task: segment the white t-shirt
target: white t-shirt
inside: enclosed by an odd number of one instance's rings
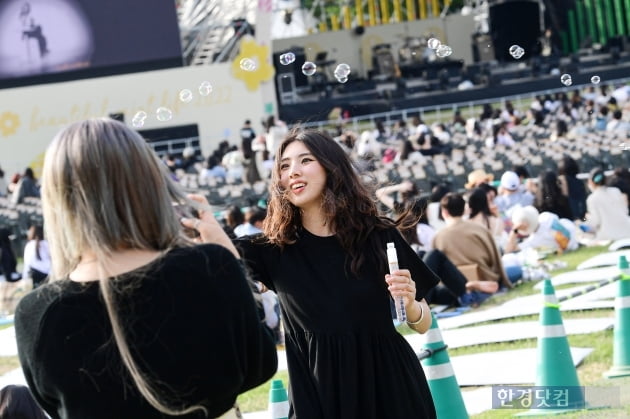
[[[429,224],[436,232],[445,226],[444,220],[440,219],[440,202],[432,202],[428,204],[427,211],[427,215],[429,222]]]
[[[418,239],[421,244],[420,250],[428,251],[432,249],[432,242],[436,232],[434,228],[427,224],[419,223],[416,228]]]
[[[36,240],[30,240],[25,246],[23,258],[23,278],[29,277],[29,270],[32,268],[40,272],[47,274],[50,272],[51,266],[51,261],[48,243],[44,240],[39,241],[39,249],[40,259],[37,258],[36,247]]]

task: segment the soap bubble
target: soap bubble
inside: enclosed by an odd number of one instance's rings
[[[279,60],[282,65],[286,65],[290,64],[294,62],[296,58],[294,53],[290,52],[280,55]]]
[[[513,58],[518,59],[522,58],[524,56],[525,52],[523,48],[518,45],[514,44],[516,45],[512,45],[509,49],[509,53]]]
[[[167,121],[171,119],[173,115],[171,110],[169,108],[163,107],[159,107],[156,111],[156,117],[159,121],[163,122]]]
[[[562,84],[566,85],[564,86],[568,86],[572,85],[572,79],[570,75],[565,73],[565,74],[562,75],[560,79]]]
[[[439,39],[435,38],[430,38],[427,42],[428,47],[431,49],[435,50],[441,45],[441,41]]]
[[[334,72],[335,76],[343,77],[347,77],[350,73],[351,69],[349,65],[345,63],[340,63],[336,68]]]
[[[198,89],[200,95],[203,96],[207,96],[213,91],[213,87],[209,81],[203,81],[200,85]]]
[[[452,49],[449,45],[442,44],[437,48],[436,53],[437,56],[442,58],[450,56],[452,53]]]
[[[317,67],[313,62],[307,61],[302,65],[301,69],[304,75],[309,76],[313,75],[316,71]]]
[[[601,80],[599,76],[595,75],[593,76],[592,76],[590,80],[591,80],[591,83],[595,84],[599,84]]]
[[[240,68],[245,71],[252,71],[256,70],[257,66],[255,61],[253,59],[249,58],[242,58],[240,62]]]
[[[136,128],[140,128],[145,125],[144,124],[147,117],[147,113],[144,111],[138,111],[134,116],[132,120],[132,125]]]
[[[186,103],[190,102],[193,98],[193,96],[192,92],[188,89],[184,89],[180,91],[179,96],[180,101]]]

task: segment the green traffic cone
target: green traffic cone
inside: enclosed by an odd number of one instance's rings
[[[630,375],[630,271],[628,261],[625,256],[620,256],[618,265],[621,272],[621,276],[618,285],[617,295],[615,299],[615,318],[613,342],[613,365],[611,369],[603,374],[606,378],[612,378],[621,377]]]
[[[431,312],[432,318],[432,323],[430,328],[425,335],[424,348],[433,354],[421,361],[434,402],[438,419],[468,419],[468,415],[461,392],[454,373],[447,350],[446,350],[440,330],[437,323],[436,317]]]
[[[272,380],[269,396],[269,404],[268,409],[271,419],[288,419],[289,411],[288,395],[281,379]]]
[[[541,332],[538,339],[537,350],[537,364],[535,388],[540,390],[530,410],[517,416],[558,414],[585,408],[584,392],[580,386],[576,368],[572,358],[569,344],[564,327],[554,288],[550,279],[545,279],[543,285],[543,306],[540,317]],[[550,396],[557,391],[566,391],[570,396],[561,406]]]

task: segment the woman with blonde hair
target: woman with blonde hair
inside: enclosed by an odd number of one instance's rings
[[[107,119],[91,119],[70,125],[58,134],[47,150],[43,169],[42,205],[52,261],[51,280],[23,298],[16,311],[15,325],[19,356],[26,380],[36,400],[53,418],[92,418],[237,417],[234,407],[237,395],[268,380],[277,369],[277,357],[274,342],[262,324],[249,282],[234,246],[198,196],[187,197],[171,179],[167,169],[140,135],[118,121]],[[181,219],[173,203],[197,207],[200,219]],[[183,227],[191,228],[205,224],[200,245],[188,238]]]

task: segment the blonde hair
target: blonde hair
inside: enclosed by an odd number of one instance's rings
[[[191,245],[184,233],[172,203],[177,202],[195,206],[186,196],[183,190],[171,179],[167,169],[140,135],[122,123],[111,119],[100,118],[77,122],[62,130],[53,140],[46,152],[42,177],[42,203],[46,234],[49,244],[53,269],[50,274],[50,281],[66,278],[77,266],[83,253],[87,250],[94,252],[98,261],[106,260],[114,251],[128,249],[166,251],[174,247]],[[98,262],[99,284],[117,347],[123,361],[140,393],[158,411],[172,415],[181,415],[206,408],[196,405],[181,409],[171,407],[164,403],[156,387],[157,382],[141,371],[132,357],[116,307],[113,289],[103,264]]]

